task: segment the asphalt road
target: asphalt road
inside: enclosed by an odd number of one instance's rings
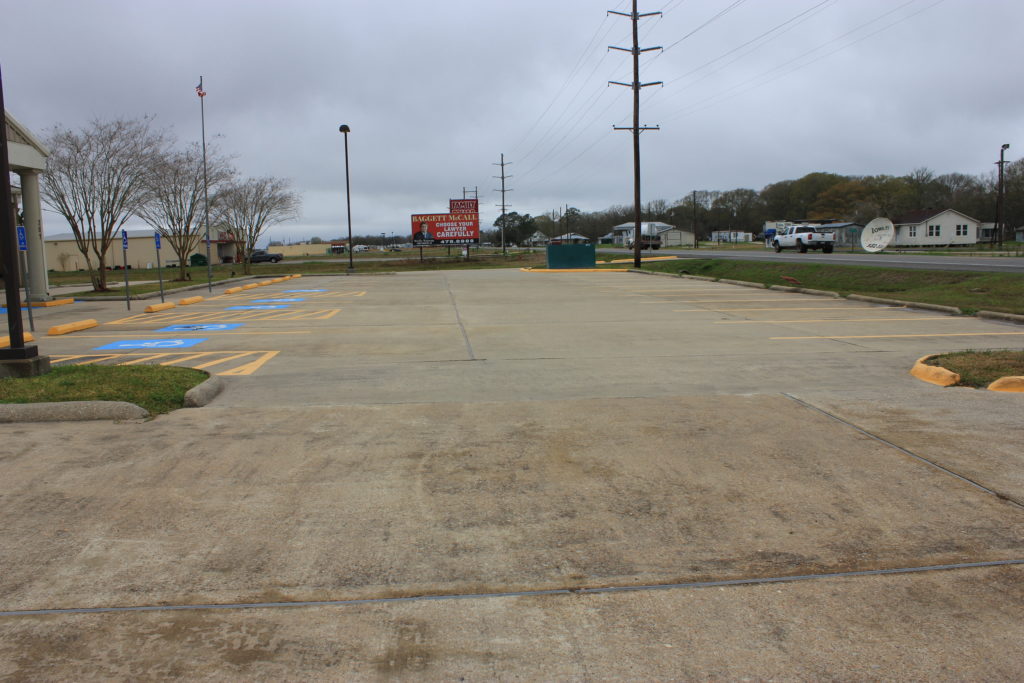
[[[226,390],[209,405],[148,420],[0,425],[0,678],[39,680],[197,678],[251,680],[738,680],[1019,680],[1024,672],[1024,430],[1020,418],[1024,395],[936,387],[911,378],[907,369],[922,354],[961,348],[1024,348],[1024,326],[846,300],[628,272],[532,273],[512,269],[298,278],[145,315],[118,302],[83,302],[38,311],[37,328],[90,317],[102,324],[64,337],[38,335],[40,348],[57,363],[160,363],[198,367],[224,378]]]
[[[713,258],[770,262],[805,263],[821,263],[913,269],[1024,273],[1024,258],[1015,257],[969,256],[944,256],[905,254],[872,254],[844,252],[840,250],[828,255],[813,250],[804,254],[787,250],[780,253],[771,250],[721,249],[663,249],[655,251],[644,251],[643,255],[674,255],[686,258]],[[634,252],[624,249],[606,250],[627,255]]]

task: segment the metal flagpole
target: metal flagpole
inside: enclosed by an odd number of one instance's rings
[[[205,130],[205,122],[204,99],[206,94],[203,88],[203,78],[201,75],[199,84],[196,88],[196,92],[200,99],[201,111],[202,149],[203,156],[204,198],[206,254],[207,258],[208,291],[212,293],[212,265],[209,224],[209,207],[208,190],[207,167],[207,156]]]

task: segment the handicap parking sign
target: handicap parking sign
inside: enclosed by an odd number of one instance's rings
[[[242,323],[217,324],[207,323],[209,324],[181,324],[173,325],[156,330],[156,332],[197,332],[201,331],[205,332],[224,331],[234,329],[242,326]]]
[[[207,340],[206,338],[199,338],[197,339],[149,339],[123,340],[95,348],[94,350],[116,350],[139,349],[157,349],[161,350],[168,349],[172,350],[186,348],[196,345]]]

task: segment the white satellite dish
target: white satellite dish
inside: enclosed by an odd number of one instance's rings
[[[861,234],[861,246],[865,251],[873,253],[879,252],[886,248],[895,237],[895,227],[891,220],[883,217],[879,217],[872,220],[865,226]]]

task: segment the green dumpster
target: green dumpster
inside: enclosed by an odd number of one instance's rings
[[[571,269],[594,268],[596,263],[596,253],[595,246],[591,244],[560,244],[560,245],[547,245],[547,268],[552,269]]]

